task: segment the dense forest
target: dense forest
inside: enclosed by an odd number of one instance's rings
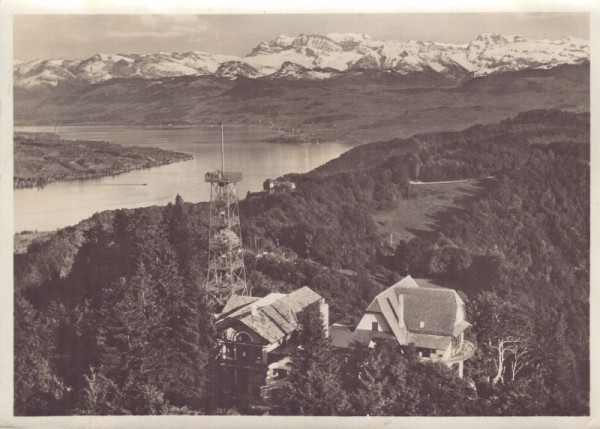
[[[589,115],[545,110],[522,113],[494,125],[478,125],[460,132],[427,133],[404,139],[360,146],[310,173],[285,176],[297,186],[295,193],[250,194],[240,204],[249,285],[254,296],[307,285],[327,299],[333,322],[348,314],[362,313],[374,295],[406,274],[449,282],[466,301],[471,340],[478,346],[475,357],[465,363],[465,380],[457,379],[442,366],[418,363],[411,348],[388,344],[348,359],[337,358],[307,316],[300,335],[308,346],[295,353],[288,389],[272,412],[281,414],[436,415],[580,415],[589,413],[589,272],[590,224]],[[15,413],[20,415],[49,414],[140,414],[224,412],[210,409],[210,366],[215,336],[211,315],[214,309],[203,288],[206,262],[207,203],[189,204],[178,198],[169,206],[101,213],[75,227],[63,229],[45,241],[34,242],[25,254],[15,255]],[[379,235],[371,214],[395,206],[400,200],[414,198],[409,181],[489,178],[484,189],[458,209],[449,210],[436,220],[436,229],[389,247]]]

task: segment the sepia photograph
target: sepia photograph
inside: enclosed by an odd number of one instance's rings
[[[12,308],[12,412],[15,417],[86,416],[226,416],[216,427],[243,416],[325,416],[350,417],[492,417],[591,416],[590,290],[591,220],[591,12],[444,12],[426,13],[262,13],[170,14],[33,13],[12,15],[11,73],[12,259]]]

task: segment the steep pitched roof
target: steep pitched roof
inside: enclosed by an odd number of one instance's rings
[[[233,319],[238,320],[270,343],[277,341],[292,332],[297,328],[297,315],[309,306],[319,301],[322,297],[318,294],[307,287],[303,287],[287,295],[274,293],[260,299],[252,301],[229,314],[221,313],[217,321],[217,325]],[[252,305],[257,307],[256,313],[253,315],[251,309]],[[229,301],[225,307],[229,306]]]
[[[395,288],[394,291],[397,296],[403,293],[404,297],[404,319],[409,332],[424,334],[443,335],[453,335],[456,318],[457,305],[455,297],[455,291],[450,289],[430,288],[421,287],[419,288]]]
[[[394,333],[401,343],[406,343],[408,337],[400,325],[398,312],[400,295],[404,295],[404,322],[408,333],[448,336],[456,335],[469,326],[467,322],[456,324],[456,313],[458,305],[462,305],[462,301],[455,291],[437,286],[425,280],[417,279],[408,276],[377,295],[367,308],[367,312],[375,312],[382,313]]]
[[[225,306],[219,317],[219,320],[225,317],[231,318],[238,317],[251,311],[251,304],[255,305],[259,308],[266,306],[279,299],[285,296],[285,294],[277,293],[272,293],[262,298],[254,297],[244,297],[232,295]],[[246,301],[245,304],[239,305],[227,314],[224,309],[230,306],[230,301],[235,301],[231,306],[232,308],[237,302]]]
[[[225,315],[246,306],[247,305],[260,299],[259,297],[241,296],[236,295],[232,295],[229,299],[224,307],[221,312],[221,316]]]

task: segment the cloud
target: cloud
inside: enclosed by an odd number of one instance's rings
[[[140,15],[129,24],[111,28],[106,36],[118,38],[170,38],[186,36],[190,36],[205,33],[209,30],[209,25],[198,16],[192,15]]]

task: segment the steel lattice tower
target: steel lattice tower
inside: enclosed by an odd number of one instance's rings
[[[223,304],[232,295],[247,295],[246,279],[242,243],[236,183],[242,180],[242,172],[225,172],[225,164],[223,127],[221,123],[222,170],[205,173],[205,182],[211,183],[211,192],[209,222],[208,267],[208,290],[219,304]]]

